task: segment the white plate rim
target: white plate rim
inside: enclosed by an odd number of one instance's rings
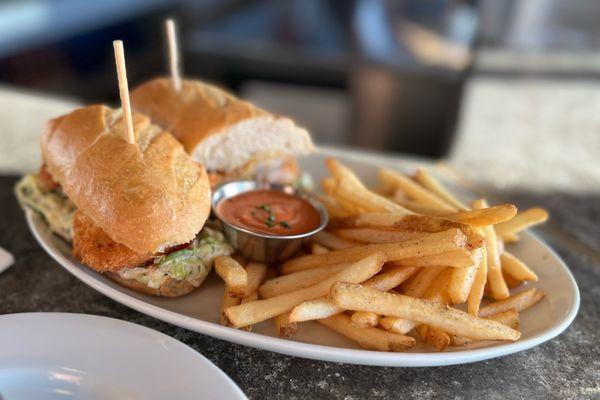
[[[107,323],[127,326],[127,328],[139,333],[155,336],[169,342],[172,347],[196,359],[213,373],[221,378],[223,383],[227,384],[232,391],[236,394],[237,399],[243,400],[248,398],[233,379],[202,354],[184,343],[172,337],[154,329],[128,321],[104,316],[78,313],[58,312],[25,312],[23,313],[15,313],[0,315],[0,323],[15,321],[18,322],[25,320],[42,320],[47,319],[51,323],[57,323],[57,319],[70,323],[86,322],[90,321],[101,323]]]
[[[559,255],[542,240],[532,233],[525,233],[534,237],[559,263],[569,278],[568,282],[574,294],[573,306],[560,322],[549,329],[527,338],[511,343],[482,348],[438,353],[389,353],[366,350],[341,348],[293,341],[230,328],[214,323],[182,315],[132,297],[84,273],[70,260],[63,256],[58,250],[44,241],[33,218],[33,211],[27,210],[26,215],[27,223],[39,243],[60,265],[89,286],[112,299],[135,310],[163,321],[203,334],[242,345],[284,354],[317,360],[377,366],[414,367],[443,366],[475,362],[507,355],[522,351],[538,345],[559,335],[571,324],[577,314],[580,304],[580,294],[575,280],[571,272]]]

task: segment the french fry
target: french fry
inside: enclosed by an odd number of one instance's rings
[[[500,256],[496,234],[493,226],[487,226],[482,229],[485,234],[486,242],[487,266],[488,280],[492,297],[498,300],[504,299],[510,296],[508,288],[503,278],[500,260]],[[480,199],[473,202],[473,208],[478,209],[487,208],[488,206],[487,202],[483,199]]]
[[[250,262],[247,266],[245,270],[247,275],[247,285],[246,285],[244,297],[252,295],[252,293],[256,292],[264,279],[267,273],[267,267],[265,264],[254,262]]]
[[[539,302],[544,296],[543,292],[536,288],[533,288],[510,297],[504,300],[493,303],[479,309],[479,317],[487,317],[491,315],[496,314],[510,310],[513,310],[520,313]]]
[[[530,269],[520,260],[512,254],[505,251],[500,257],[501,265],[504,272],[515,278],[520,281],[537,281],[538,279],[537,275]]]
[[[240,304],[242,304],[258,300],[258,293],[259,292],[255,291],[244,296],[241,300]],[[252,325],[250,325],[240,328],[241,329],[250,332],[252,331]]]
[[[328,214],[330,218],[342,218],[349,217],[351,214],[342,207],[334,198],[329,195],[322,195],[318,197],[320,201],[324,206],[327,210]]]
[[[361,243],[359,243],[343,239],[335,234],[327,231],[320,231],[311,238],[315,242],[329,249],[334,250],[338,250],[357,246]]]
[[[406,199],[405,193],[402,190],[398,189],[393,194],[391,198],[393,201],[405,208],[415,213],[425,215],[442,217],[451,213],[451,211],[439,208],[413,200]]]
[[[375,288],[383,291],[387,291],[400,285],[417,272],[420,268],[416,267],[394,266],[394,267],[371,278],[365,282],[366,286]]]
[[[240,297],[232,296],[231,293],[225,285],[225,288],[221,306],[220,319],[220,324],[226,326],[232,326],[227,317],[225,311],[228,307],[235,306],[240,304],[242,300]]]
[[[490,315],[486,318],[500,322],[512,328],[512,329],[519,330],[519,313],[513,309],[511,309],[506,311]]]
[[[337,184],[334,192],[336,200],[347,202],[367,211],[378,212],[402,213],[409,214],[413,213],[398,204],[386,198],[368,190],[364,186],[355,184],[349,179],[344,178],[337,181]]]
[[[400,189],[406,193],[409,197],[422,203],[445,211],[452,212],[457,210],[454,207],[450,206],[438,197],[409,178],[401,174],[391,170],[383,168],[379,170],[379,181],[386,187],[396,189]]]
[[[311,254],[324,254],[329,252],[330,250],[327,248],[317,243],[311,243]]]
[[[505,282],[509,288],[510,289],[515,288],[521,285],[522,281],[519,280],[508,274],[504,271],[503,272],[503,277],[505,281]]]
[[[227,308],[225,312],[228,319],[235,327],[241,327],[254,324],[291,310],[300,303],[326,295],[333,283],[339,281],[362,282],[379,272],[385,261],[385,254],[378,252],[362,259],[334,275],[314,285],[291,292],[263,300],[259,300]]]
[[[385,329],[391,332],[402,334],[405,334],[409,332],[414,329],[416,324],[412,321],[400,318],[394,317],[379,317],[379,324]]]
[[[354,326],[361,328],[368,327],[373,327],[378,324],[379,316],[375,313],[367,312],[363,312],[357,311],[351,315],[351,320]]]
[[[303,270],[310,269],[327,264],[335,264],[343,262],[353,262],[375,252],[383,252],[389,261],[394,261],[414,257],[421,257],[427,255],[438,254],[449,251],[462,249],[466,244],[466,236],[459,230],[455,228],[446,231],[435,233],[416,239],[397,243],[375,244],[354,247],[342,250],[337,250],[326,254],[318,255],[309,255],[293,259],[286,261],[282,267],[282,273],[286,274]]]
[[[473,283],[478,269],[478,263],[472,266],[460,268],[455,268],[452,272],[449,288],[449,294],[452,303],[457,304],[463,303],[467,301]]]
[[[344,239],[356,242],[367,243],[391,243],[404,241],[422,237],[428,234],[427,232],[418,232],[396,231],[378,229],[368,228],[352,228],[348,229],[335,230],[335,234]]]
[[[372,350],[385,351],[403,351],[415,346],[415,342],[414,338],[407,336],[393,333],[373,327],[361,328],[354,327],[349,317],[343,314],[338,314],[328,318],[319,320],[321,324],[358,343],[361,347]]]
[[[423,296],[428,288],[431,286],[434,281],[447,267],[443,266],[438,266],[436,267],[422,268],[415,276],[415,278],[408,282],[406,288],[403,288],[403,294],[407,296],[415,297],[419,298]]]
[[[496,230],[499,237],[508,242],[514,239],[513,235],[514,235],[533,226],[543,223],[548,219],[548,213],[545,209],[539,208],[532,208],[518,213],[515,217],[505,222],[501,223],[496,226]]]
[[[444,218],[448,219],[475,227],[483,227],[500,223],[512,219],[517,213],[517,208],[511,204],[504,204],[495,206],[474,210],[459,212],[445,215]]]
[[[423,338],[425,342],[439,351],[444,351],[451,344],[451,340],[450,335],[443,331],[439,329],[432,327],[427,327]]]
[[[302,322],[312,320],[320,320],[335,315],[344,311],[326,297],[321,297],[316,299],[303,302],[294,307],[290,313],[289,321],[293,322]]]
[[[484,293],[487,280],[487,256],[483,256],[478,265],[476,273],[468,296],[467,303],[467,308],[469,313],[475,316],[478,316],[478,314],[482,298]],[[484,255],[486,250],[484,249]]]
[[[479,340],[517,340],[520,336],[520,332],[512,329],[499,322],[475,317],[467,313],[432,301],[417,299],[408,296],[391,294],[362,286],[353,283],[338,282],[331,287],[330,295],[333,301],[340,307],[348,310],[373,312],[381,315],[398,317],[419,322],[439,329],[447,333]]]
[[[451,206],[458,210],[468,210],[468,206],[457,198],[446,188],[445,188],[441,182],[433,176],[425,169],[419,168],[416,172],[414,177],[416,181],[431,192]]]
[[[280,276],[266,281],[258,288],[261,298],[265,299],[313,285],[337,273],[351,265],[348,262],[339,264],[306,270]]]
[[[338,160],[334,158],[328,158],[325,163],[327,167],[333,176],[335,180],[339,180],[346,179],[351,181],[355,185],[360,186],[364,186],[360,179],[356,175],[353,171]]]
[[[324,178],[321,183],[322,188],[324,192],[334,200],[342,209],[346,214],[353,215],[359,214],[365,211],[364,209],[355,204],[344,199],[337,195],[336,191],[337,185],[336,180],[331,177],[329,178]]]
[[[290,321],[298,322],[326,318],[341,312],[345,310],[338,307],[327,298],[323,297],[318,299],[304,302],[295,307],[290,314]],[[399,285],[415,273],[419,269],[414,267],[396,267],[379,274],[364,282],[365,286],[384,291],[390,290]]]
[[[236,261],[232,258],[227,256],[220,256],[216,258],[214,263],[216,272],[224,281],[232,296],[236,297],[240,297],[244,296],[245,290],[247,283],[247,275],[245,269]]]
[[[470,266],[476,261],[474,258],[472,253],[464,249],[456,250],[432,255],[412,257],[394,261],[394,265],[403,266],[430,267],[443,265],[457,268]]]
[[[297,324],[289,321],[289,317],[290,313],[288,312],[279,315],[274,318],[274,322],[279,336],[281,337],[288,338],[294,335],[297,331]]]
[[[460,336],[452,335],[450,337],[451,341],[450,345],[454,347],[460,347],[468,345],[473,342],[471,339]]]

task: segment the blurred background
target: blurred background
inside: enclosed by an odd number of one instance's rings
[[[450,160],[472,179],[493,183],[494,187],[529,186],[559,190],[600,188],[600,87],[600,29],[596,17],[600,12],[600,2],[592,0],[336,0],[112,0],[94,1],[72,0],[0,1],[0,80],[5,87],[71,102],[117,102],[118,96],[111,40],[124,40],[130,87],[166,72],[163,19],[169,15],[178,21],[184,75],[214,82],[274,112],[291,115],[310,130],[318,143]],[[20,104],[15,96],[4,96],[0,101],[12,110]],[[16,120],[13,125],[4,128],[20,131],[24,122]],[[28,97],[21,97],[24,106],[31,103]]]

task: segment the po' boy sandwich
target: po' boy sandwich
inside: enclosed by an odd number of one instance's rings
[[[166,78],[158,78],[141,85],[131,93],[131,103],[134,110],[149,116],[152,121],[173,134],[184,146],[193,159],[206,167],[213,186],[223,180],[238,179],[262,179],[273,182],[292,183],[299,177],[299,171],[296,156],[308,154],[315,150],[307,130],[299,127],[289,118],[272,114],[238,98],[216,87],[199,81],[183,80],[179,91],[175,90],[171,80]]]
[[[17,184],[16,193],[22,204],[42,214],[52,230],[73,245],[73,255],[87,266],[136,291],[148,294],[171,297],[184,295],[200,285],[210,271],[214,258],[232,252],[221,233],[203,227],[210,212],[210,188],[205,170],[188,156],[181,145],[170,133],[151,123],[147,116],[133,114],[135,144],[130,144],[123,138],[124,124],[121,111],[99,105],[86,107],[50,121],[42,137],[41,146],[44,165],[38,174],[26,176]]]

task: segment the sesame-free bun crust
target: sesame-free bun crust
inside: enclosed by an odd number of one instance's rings
[[[146,116],[134,113],[133,118],[136,144],[128,144],[124,138],[124,123],[120,112],[101,105],[97,105],[78,109],[67,115],[51,120],[48,124],[41,140],[42,157],[53,179],[59,183],[66,194],[93,222],[113,240],[140,254],[159,252],[171,246],[191,241],[204,225],[210,210],[210,190],[206,171],[188,156],[181,145],[171,134],[152,124]]]
[[[105,272],[104,275],[123,286],[140,293],[149,295],[167,297],[177,297],[185,295],[197,288],[185,280],[175,280],[167,277],[161,286],[157,288],[152,288],[140,282],[133,279],[125,279],[113,272]]]
[[[303,155],[314,151],[314,146],[307,131],[297,125],[289,118],[275,115],[237,98],[218,87],[194,80],[183,80],[181,90],[177,92],[168,78],[157,78],[137,87],[131,94],[131,104],[134,109],[150,117],[153,122],[170,131],[184,146],[187,152],[210,171],[230,172],[241,168],[256,159],[281,158],[290,155]]]

